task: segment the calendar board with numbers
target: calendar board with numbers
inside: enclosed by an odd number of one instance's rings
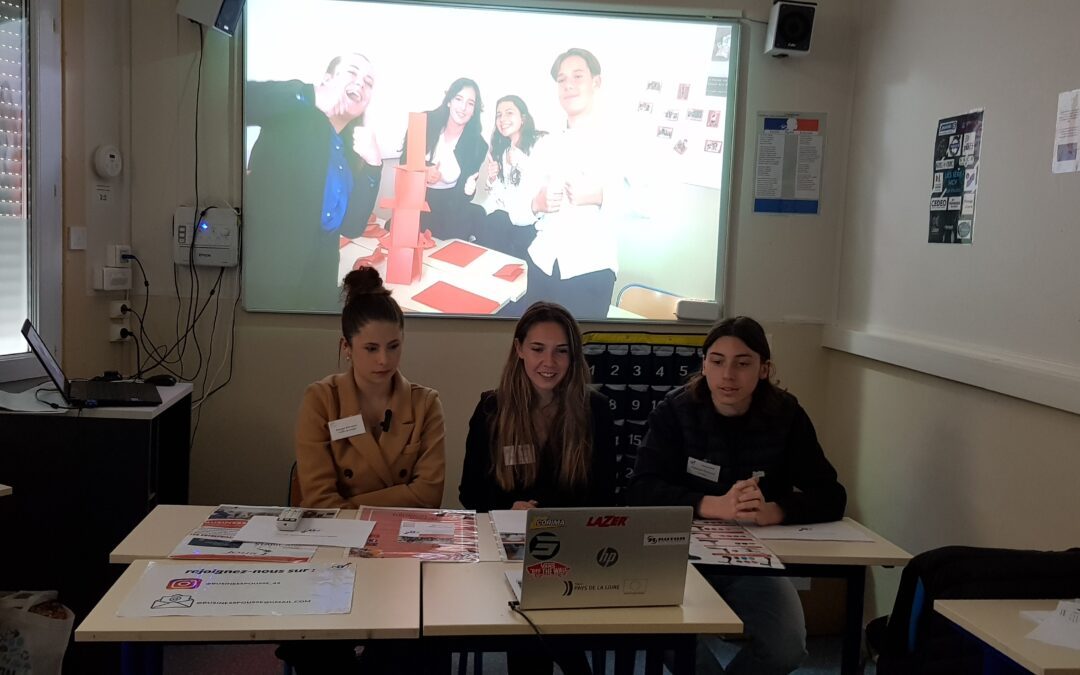
[[[615,441],[617,471],[616,487],[618,503],[623,503],[626,489],[636,460],[637,447],[643,442],[650,412],[673,389],[684,383],[701,368],[704,334],[683,334],[590,332],[583,335],[583,351],[589,366],[592,385],[608,398],[616,430]]]

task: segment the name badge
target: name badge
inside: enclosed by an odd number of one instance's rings
[[[328,422],[331,438],[334,441],[366,433],[366,429],[361,414]]]
[[[504,464],[508,466],[527,464],[531,464],[535,462],[535,454],[531,445],[512,447],[507,445],[503,448]]]
[[[687,463],[687,473],[713,482],[718,482],[720,474],[721,467],[689,456]]]

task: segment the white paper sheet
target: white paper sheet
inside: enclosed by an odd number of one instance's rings
[[[1075,172],[1079,169],[1078,154],[1080,150],[1080,89],[1059,93],[1052,161],[1052,173],[1058,173]]]
[[[1068,648],[1080,651],[1080,600],[1064,601],[1059,602],[1057,608],[1034,629],[1026,637],[1045,643]]]
[[[364,547],[374,527],[374,521],[369,521],[316,518],[303,518],[295,531],[281,531],[276,528],[276,516],[253,516],[234,536],[233,540],[291,545],[350,547]]]
[[[493,510],[489,514],[497,531],[501,533],[519,533],[523,534],[526,532],[527,516],[528,510]]]
[[[801,525],[780,525],[766,526],[746,525],[746,530],[760,540],[799,540],[834,541],[872,542],[873,538],[861,530],[843,521],[830,522]]]
[[[233,563],[206,563],[193,561],[190,566],[150,562],[142,576],[116,612],[121,617],[186,616],[271,616],[321,614],[345,614],[350,612],[356,571],[351,563],[319,564]]]

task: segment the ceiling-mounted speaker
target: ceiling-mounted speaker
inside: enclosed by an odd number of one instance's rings
[[[775,0],[771,10],[766,37],[765,54],[780,58],[791,56],[804,56],[810,51],[811,37],[816,8],[816,3],[781,0]]]
[[[244,0],[178,0],[177,13],[191,20],[218,30],[230,36],[234,34],[242,15]]]

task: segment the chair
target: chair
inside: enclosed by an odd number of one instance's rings
[[[955,546],[948,546],[917,554],[903,570],[892,613],[874,620],[866,628],[867,643],[878,656],[877,671],[880,675],[956,675],[984,673],[988,657],[994,657],[982,645],[969,639],[947,619],[932,610],[934,599],[1034,599],[1076,597],[1080,594],[1080,548],[1052,552]]]
[[[619,291],[616,300],[617,307],[649,319],[666,320],[676,320],[675,310],[677,302],[682,298],[666,291],[640,284],[628,284]]]

